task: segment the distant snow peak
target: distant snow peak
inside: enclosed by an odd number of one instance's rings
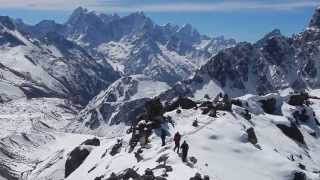
[[[315,13],[313,15],[309,24],[309,28],[320,28],[320,8],[318,7],[315,11]]]

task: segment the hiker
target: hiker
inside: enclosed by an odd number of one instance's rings
[[[162,146],[165,146],[166,133],[167,133],[165,129],[161,129],[161,134]]]
[[[174,136],[174,140],[175,144],[174,151],[174,153],[177,148],[177,153],[179,153],[180,145],[181,136],[179,132],[177,132]]]
[[[196,118],[194,122],[193,120],[192,126],[194,127],[198,127],[199,125],[198,124],[198,120]]]
[[[186,142],[185,140],[181,146],[182,152],[182,158],[183,162],[186,162],[187,158],[188,150],[189,150],[189,146]]]

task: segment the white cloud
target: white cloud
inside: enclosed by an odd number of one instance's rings
[[[172,2],[172,3],[157,1],[157,3],[134,3],[133,1],[113,0],[0,0],[0,8],[34,9],[35,10],[71,10],[79,6],[86,7],[90,9],[99,11],[118,12],[131,12],[135,11],[158,12],[230,12],[237,11],[260,10],[292,10],[310,7],[315,7],[320,4],[320,0],[282,0],[270,2],[255,0],[257,1],[222,1],[222,0],[209,3],[192,2],[186,3]]]
[[[96,9],[94,8],[98,7],[99,3],[97,0],[0,0],[0,8],[10,8],[21,9],[42,10],[72,10],[80,6]],[[114,5],[114,0],[104,0],[104,6],[107,6],[109,2]]]

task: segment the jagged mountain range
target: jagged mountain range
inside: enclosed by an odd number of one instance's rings
[[[319,68],[320,8],[317,9],[306,30],[291,37],[283,36],[279,30],[275,30],[253,44],[244,42],[236,44],[234,40],[221,37],[212,38],[199,34],[190,24],[180,27],[170,24],[159,26],[140,12],[125,16],[98,14],[79,7],[73,13],[68,21],[62,24],[46,20],[34,25],[28,25],[19,20],[14,20],[8,17],[0,17],[0,96],[1,110],[0,119],[2,124],[0,136],[0,179],[87,179],[108,180],[125,176],[134,176],[140,179],[149,173],[155,173],[149,177],[164,179],[189,179],[197,172],[212,179],[255,179],[318,180],[320,175],[319,140]],[[150,117],[162,122],[152,130],[149,145],[137,144],[136,148],[130,151],[132,128],[139,119],[147,116],[137,116],[149,109],[148,104],[152,98],[158,99],[165,105],[160,117]],[[179,155],[172,151],[172,135],[179,130],[190,145],[190,158],[188,163],[181,162]],[[219,109],[214,116],[211,111],[213,98],[219,93],[226,93],[233,98],[233,107],[229,110]],[[160,140],[160,129],[168,130],[167,145],[162,148]],[[288,93],[294,90],[310,91],[310,95]],[[167,104],[176,104],[172,108],[166,109]],[[232,167],[232,173],[225,167]],[[145,122],[154,123],[150,118]],[[199,126],[193,125],[196,120]]]
[[[309,25],[303,32],[296,34],[291,37],[287,37],[281,34],[280,30],[276,29],[268,34],[260,40],[253,44],[245,42],[239,43],[234,47],[223,50],[213,57],[195,73],[195,76],[178,84],[168,92],[164,94],[164,97],[181,96],[189,96],[198,99],[202,98],[207,94],[213,97],[221,92],[226,93],[233,97],[241,96],[249,93],[254,94],[264,94],[281,91],[287,89],[300,91],[302,90],[319,88],[320,83],[319,64],[319,59],[320,55],[319,48],[320,44],[319,37],[320,39],[319,29],[320,31],[319,19],[320,9],[317,9],[311,20]]]
[[[8,17],[0,17],[1,43],[1,56],[0,66],[1,76],[0,81],[1,85],[1,101],[7,101],[23,97],[31,98],[44,97],[53,97],[68,98],[77,103],[85,104],[102,89],[108,87],[108,85],[120,77],[118,73],[114,71],[108,63],[100,64],[81,47],[74,43],[54,33],[49,33],[44,37],[40,39],[34,39],[19,31],[14,22]]]
[[[159,97],[163,102],[171,100],[178,97],[189,97],[195,100],[205,100],[205,97],[214,97],[220,93],[226,93],[231,97],[237,97],[249,94],[263,95],[270,93],[294,91],[301,91],[319,88],[320,83],[319,64],[318,59],[320,56],[319,48],[320,28],[319,19],[320,9],[317,9],[311,20],[309,25],[306,30],[291,37],[287,37],[281,34],[280,30],[277,29],[267,34],[260,40],[253,44],[245,42],[238,43],[235,47],[228,48],[221,51],[210,59],[198,70],[192,78],[184,80],[176,84],[171,88],[161,93]],[[103,120],[94,114],[100,114],[109,115],[100,110],[91,108],[90,110],[86,109],[82,112],[89,120],[81,126],[88,132],[95,131],[89,127],[95,123],[100,122],[104,125]],[[97,101],[93,99],[91,103],[98,107],[105,106],[105,102],[101,101]],[[140,105],[135,104],[130,106],[132,109],[143,106],[144,101],[141,101]],[[135,119],[138,113],[132,113],[129,119]],[[129,106],[125,101],[123,106],[126,110]],[[126,123],[128,118],[121,120]],[[81,121],[82,116],[78,118]],[[103,92],[102,93],[98,96],[102,96]]]
[[[120,71],[124,75],[143,74],[152,78],[158,80],[173,84],[192,75],[194,71],[202,65],[207,59],[221,50],[235,45],[237,43],[232,39],[225,39],[223,36],[214,38],[202,35],[194,28],[189,24],[180,27],[172,24],[168,24],[161,26],[156,24],[142,12],[133,13],[127,16],[121,17],[115,14],[111,15],[101,14],[80,7],[74,11],[67,22],[63,24],[58,24],[53,21],[43,21],[33,26],[27,25],[21,21],[17,21],[21,31],[29,33],[33,37],[38,38],[42,38],[48,34],[54,32],[76,43],[82,47],[87,49],[89,54],[93,56],[99,63],[110,63],[116,71]]]
[[[1,52],[3,56],[1,63],[1,79],[2,89],[1,98],[3,102],[22,97],[66,97],[84,105],[94,96],[107,87],[121,76],[140,74],[144,74],[155,80],[163,81],[172,85],[177,82],[192,75],[194,71],[210,57],[222,49],[235,45],[235,41],[231,39],[224,39],[224,37],[212,38],[199,34],[191,25],[180,27],[169,24],[162,26],[157,25],[149,18],[140,12],[124,16],[100,14],[79,7],[72,14],[67,22],[63,24],[59,24],[53,21],[45,20],[35,25],[27,25],[21,20],[17,20],[7,17],[1,17]]]

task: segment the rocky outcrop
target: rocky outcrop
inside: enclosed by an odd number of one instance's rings
[[[291,180],[306,180],[307,178],[305,173],[303,172],[295,171],[293,174],[293,179]]]
[[[180,107],[180,108],[185,109],[191,109],[195,107],[197,107],[197,103],[190,99],[185,97],[180,97],[176,99],[169,103],[166,107],[166,111],[171,111],[176,109]]]
[[[200,173],[196,173],[195,176],[190,178],[189,180],[210,180],[210,177],[206,175],[203,177],[202,177]]]
[[[152,170],[151,169],[147,169],[145,170],[145,174],[141,175],[138,174],[137,171],[131,168],[129,168],[118,174],[113,173],[105,180],[125,180],[129,179],[146,180],[166,180],[166,178],[159,176],[155,176]]]
[[[88,139],[82,143],[81,144],[81,145],[72,150],[68,155],[65,165],[65,177],[67,177],[73,172],[84,162],[94,146],[99,146],[100,144],[100,140],[96,138],[92,138],[94,139]]]
[[[250,127],[252,128],[247,129],[246,131],[248,135],[248,141],[254,145],[258,143],[258,138],[257,140],[256,134],[254,130],[254,128]]]
[[[275,98],[271,98],[269,99],[262,100],[258,101],[262,104],[261,106],[264,111],[265,112],[269,114],[273,114],[276,110],[276,104],[277,102]]]
[[[100,140],[99,139],[95,137],[96,138],[88,139],[81,144],[82,145],[98,146],[100,146]]]
[[[90,150],[84,147],[85,146],[80,146],[78,147],[77,147],[73,150],[72,150],[67,159],[65,166],[65,177],[67,177],[81,165],[90,153]]]
[[[301,144],[306,145],[303,134],[300,131],[297,126],[293,123],[292,122],[290,127],[289,127],[283,124],[277,124],[277,127],[281,129],[281,130],[286,136],[290,138],[296,142]]]
[[[293,106],[301,106],[305,104],[308,98],[308,94],[306,93],[298,93],[300,94],[296,94],[290,95],[288,102],[288,104],[292,105]]]

